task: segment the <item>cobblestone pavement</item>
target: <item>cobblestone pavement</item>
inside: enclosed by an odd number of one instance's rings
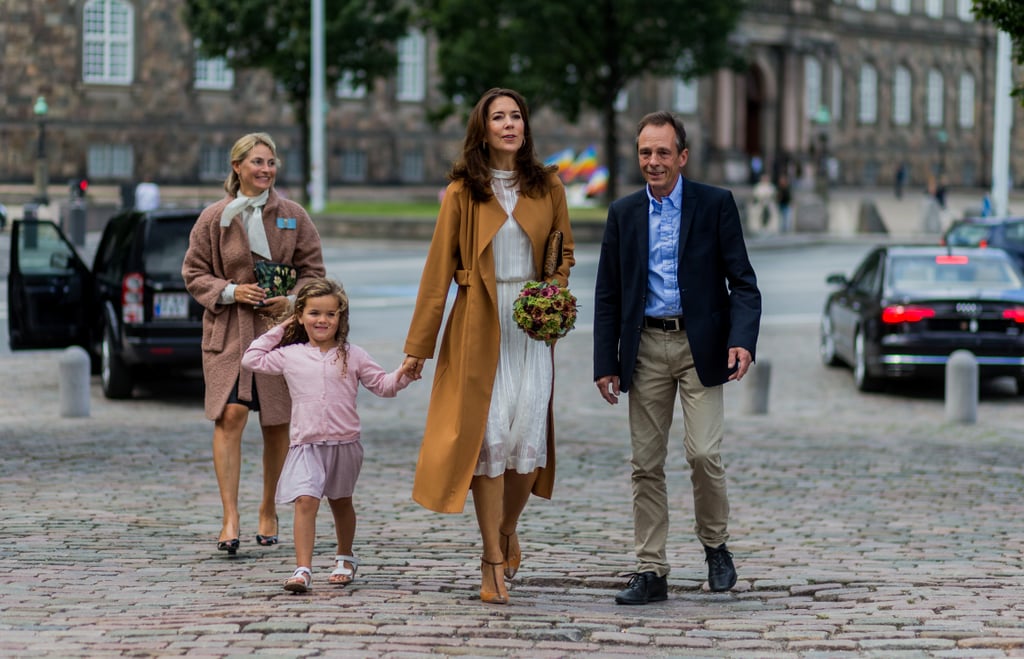
[[[731,542],[741,579],[731,593],[704,592],[703,552],[694,537],[687,471],[677,434],[668,462],[675,513],[670,538],[670,600],[645,607],[616,607],[612,599],[632,568],[626,405],[607,406],[590,383],[590,337],[585,328],[566,338],[557,349],[559,474],[554,501],[532,500],[521,525],[524,562],[506,607],[482,604],[478,599],[479,552],[471,502],[464,514],[444,516],[424,511],[410,501],[410,488],[430,380],[415,384],[396,399],[361,398],[366,462],[357,490],[359,576],[347,589],[326,584],[334,549],[329,513],[320,511],[312,593],[292,596],[280,587],[293,568],[290,509],[281,509],[282,544],[269,549],[255,545],[260,443],[254,418],[246,432],[242,490],[242,547],[234,559],[214,550],[220,512],[210,456],[211,424],[204,420],[196,383],[156,388],[133,401],[105,401],[94,378],[89,418],[59,417],[58,351],[5,354],[0,392],[0,497],[3,519],[0,553],[0,655],[8,657],[241,656],[312,657],[520,656],[525,657],[1024,657],[1022,411],[1012,386],[985,389],[977,425],[947,424],[940,392],[907,390],[878,395],[855,394],[848,370],[824,370],[815,356],[814,326],[766,325],[756,368],[773,365],[768,415],[742,415],[749,380],[729,386],[725,450],[732,502]],[[400,346],[362,344],[384,364],[398,364]]]

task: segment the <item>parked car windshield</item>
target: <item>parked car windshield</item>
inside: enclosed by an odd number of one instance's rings
[[[960,288],[979,288],[1000,290],[1022,288],[1024,283],[1011,262],[1007,259],[971,257],[956,255],[925,256],[897,256],[892,259],[889,282],[891,287],[903,290],[918,290]]]
[[[946,244],[953,246],[977,246],[983,242],[988,240],[991,229],[988,225],[966,222],[953,227],[946,236]]]
[[[176,275],[180,277],[184,256],[188,248],[189,234],[196,218],[190,217],[179,218],[172,217],[160,219],[151,223],[145,239],[144,252],[147,274],[152,275]]]

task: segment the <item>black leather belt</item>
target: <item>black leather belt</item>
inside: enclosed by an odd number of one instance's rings
[[[644,327],[658,329],[668,332],[674,332],[681,331],[685,328],[684,319],[681,315],[680,317],[662,318],[644,317]]]

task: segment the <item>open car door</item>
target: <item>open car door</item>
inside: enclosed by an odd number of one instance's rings
[[[57,225],[49,221],[26,220],[16,222],[12,225],[8,282],[8,325],[11,350],[46,348],[56,348],[78,345],[88,349],[90,318],[93,306],[91,272],[72,245]]]

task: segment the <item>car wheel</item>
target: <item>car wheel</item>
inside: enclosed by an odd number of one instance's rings
[[[104,331],[101,347],[101,365],[100,372],[102,388],[105,396],[110,399],[123,399],[130,398],[133,387],[132,374],[130,369],[121,358],[116,348],[112,329],[108,326]]]
[[[820,325],[820,337],[819,350],[822,363],[826,366],[837,366],[842,364],[836,353],[835,341],[832,330],[832,323],[830,317],[826,315],[822,317]]]
[[[855,383],[858,389],[863,392],[868,392],[877,390],[880,383],[878,379],[870,375],[868,371],[865,342],[864,336],[862,331],[858,329],[854,339],[855,362],[853,370]]]

